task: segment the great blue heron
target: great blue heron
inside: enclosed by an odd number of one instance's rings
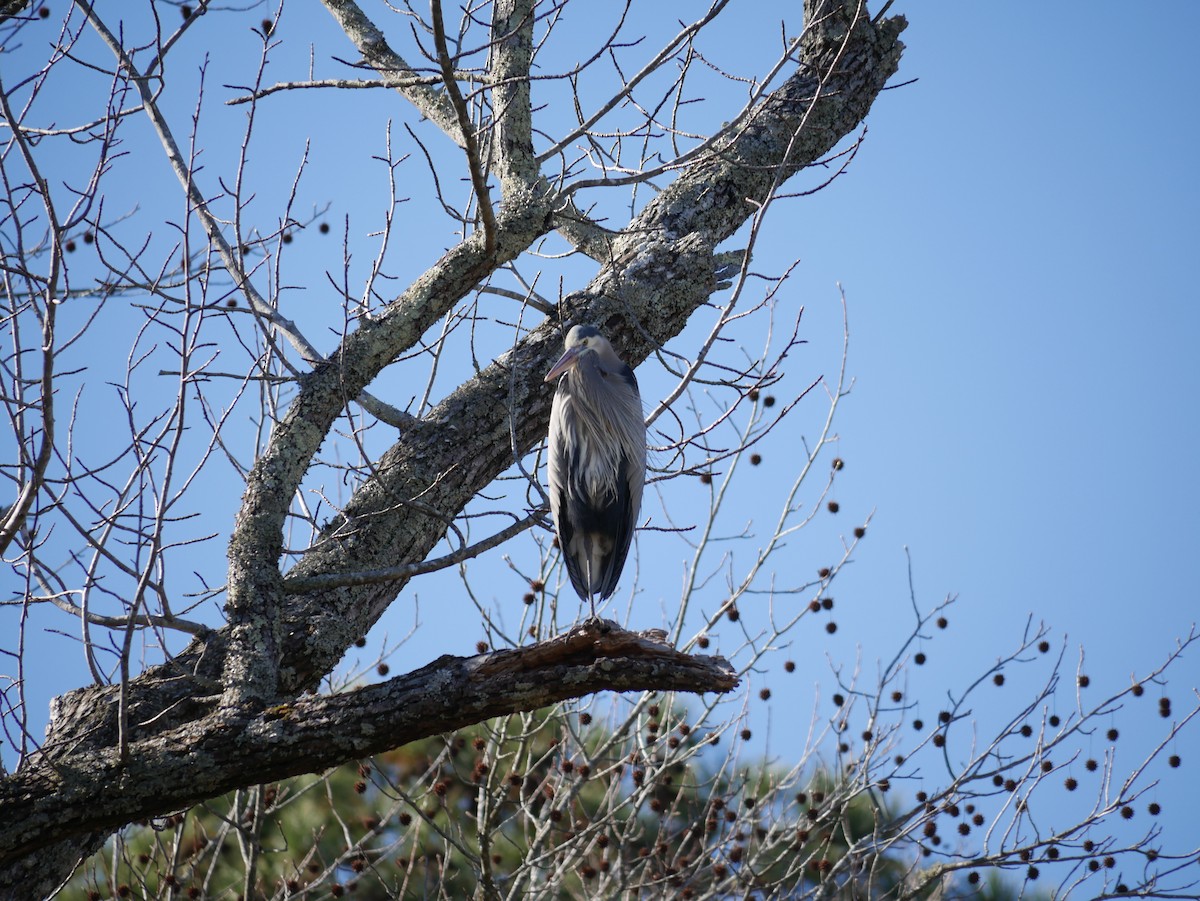
[[[645,477],[646,455],[644,416],[635,374],[594,326],[577,324],[567,334],[564,354],[545,376],[545,382],[559,379],[551,411],[548,445],[548,478],[551,506],[560,545],[572,584],[581,598],[589,600],[594,614],[595,599],[605,599],[615,591],[638,519]]]

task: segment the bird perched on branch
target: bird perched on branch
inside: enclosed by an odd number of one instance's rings
[[[580,597],[589,601],[594,615],[596,599],[604,600],[615,591],[638,519],[645,477],[646,455],[644,416],[635,374],[594,326],[577,324],[567,334],[564,354],[545,376],[545,382],[559,379],[551,411],[548,445],[548,476],[550,501],[560,545],[572,584]]]

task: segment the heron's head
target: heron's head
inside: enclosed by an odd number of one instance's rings
[[[545,376],[544,382],[551,382],[577,365],[585,353],[596,353],[604,362],[619,361],[609,342],[599,332],[593,325],[574,325],[568,333],[565,342],[565,352]]]

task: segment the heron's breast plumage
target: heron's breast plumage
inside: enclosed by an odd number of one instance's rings
[[[646,458],[644,416],[633,372],[619,362],[606,368],[589,352],[560,377],[553,401],[549,447],[550,493],[551,506],[570,578],[581,597],[607,598],[615,589],[628,552],[640,510]]]
[[[616,478],[621,465],[620,446],[611,441],[606,441],[597,435],[593,425],[584,417],[570,416],[570,424],[574,430],[574,443],[575,451],[570,482],[574,491],[598,500],[610,500],[616,496]]]

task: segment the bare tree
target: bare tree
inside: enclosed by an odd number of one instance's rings
[[[208,3],[98,9],[76,0],[54,27],[42,7],[4,11],[2,49],[37,64],[1,75],[5,332],[3,404],[11,429],[0,545],[20,587],[3,602],[15,625],[2,650],[11,667],[0,712],[16,765],[0,779],[0,892],[24,898],[55,892],[99,848],[112,852],[80,873],[71,890],[116,893],[134,858],[117,830],[141,820],[174,831],[154,871],[135,868],[143,895],[234,891],[217,877],[218,848],[238,844],[242,895],[310,893],[385,860],[407,860],[407,876],[379,878],[380,891],[407,891],[422,841],[442,845],[420,868],[422,891],[454,897],[454,869],[487,897],[658,891],[932,893],[978,865],[1031,867],[1034,857],[1073,863],[1064,885],[1092,878],[1117,891],[1111,858],[1139,854],[1147,866],[1120,890],[1185,892],[1190,858],[1159,853],[1156,833],[1097,849],[1094,833],[1142,796],[1144,769],[1117,786],[1111,772],[1072,829],[1045,831],[1029,813],[1068,744],[1121,707],[1122,694],[1052,723],[1040,706],[1058,685],[1061,660],[996,739],[948,752],[973,691],[1036,653],[1047,634],[1033,625],[1017,650],[961,692],[919,744],[943,753],[946,776],[913,807],[885,805],[880,796],[913,770],[898,736],[910,713],[901,689],[913,647],[943,612],[917,612],[911,639],[873,684],[840,672],[842,702],[789,767],[745,770],[734,747],[706,770],[696,761],[739,721],[722,697],[775,654],[798,623],[833,606],[827,590],[866,532],[863,524],[816,576],[776,584],[773,567],[827,498],[841,461],[823,466],[847,375],[816,376],[776,407],[800,321],[781,295],[788,275],[756,272],[752,253],[773,205],[831,182],[854,158],[856,129],[899,64],[904,21],[851,0],[810,0],[749,78],[726,72],[705,46],[734,13],[718,0],[648,41],[632,6],[605,13],[606,31],[565,2],[381,8],[324,0],[337,31],[281,40],[293,9],[249,13]],[[707,485],[709,502],[699,524],[649,519],[689,549],[683,588],[667,629],[635,633],[600,620],[573,627],[574,599],[563,593],[537,468],[552,395],[541,379],[559,352],[564,324],[596,323],[632,365],[651,360],[652,489]],[[340,192],[371,192],[379,218],[367,229],[345,216],[340,253],[313,282],[299,239],[330,228],[328,202],[305,205],[308,145],[285,176],[277,110],[364,91],[402,97],[383,149],[344,163]],[[448,657],[376,684],[337,667],[416,577],[456,569],[485,636],[475,657]],[[436,739],[417,768],[361,765],[386,803],[329,848],[315,840],[280,862],[267,835],[297,800],[338,785],[334,778],[283,782],[471,726],[473,822],[451,816],[454,760],[467,738]],[[784,417],[806,396],[825,402],[773,528],[738,565],[721,550],[728,488]],[[57,696],[44,740],[31,730],[27,649],[42,627],[75,633],[92,683]],[[470,561],[503,545],[526,596],[518,622],[473,582]],[[173,175],[171,198],[130,196],[116,173],[155,162]],[[644,692],[590,732],[573,702],[601,691]],[[941,852],[937,824],[951,816],[964,840],[985,821],[1003,837],[972,854]],[[311,45],[309,71],[272,83],[267,67],[296,45]],[[182,842],[192,806],[207,805],[224,825]],[[258,53],[196,54],[253,28]],[[718,623],[733,623],[738,639],[723,657],[703,654]],[[192,561],[225,547],[226,581]],[[814,775],[820,741],[832,742],[836,762]],[[855,751],[843,736],[855,716],[865,724]],[[206,123],[239,116],[240,136]],[[297,278],[321,301],[295,303]],[[671,692],[708,696],[688,707]],[[266,154],[273,179],[255,178]]]

